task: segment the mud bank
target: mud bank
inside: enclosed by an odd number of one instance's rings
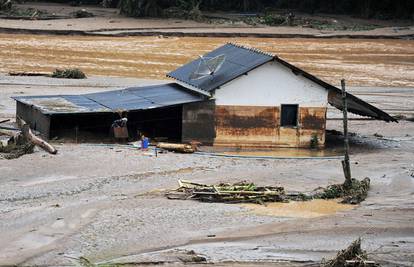
[[[218,38],[216,37],[227,38],[245,37],[254,38],[308,38],[331,39],[335,38],[358,39],[393,39],[414,40],[414,33],[409,32],[407,33],[385,32],[381,33],[369,32],[362,33],[350,32],[341,32],[337,33],[333,32],[326,33],[320,32],[305,32],[295,29],[290,29],[288,33],[281,29],[255,28],[256,29],[242,27],[232,28],[194,28],[172,27],[174,28],[165,27],[161,29],[157,28],[121,29],[112,29],[108,28],[91,31],[76,30],[40,29],[14,28],[0,27],[0,33],[13,34],[32,34],[55,35],[100,36],[116,37],[139,36],[153,36],[182,37],[209,37]]]

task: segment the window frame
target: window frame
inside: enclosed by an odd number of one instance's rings
[[[280,127],[287,128],[298,128],[299,124],[299,104],[281,104],[280,107]],[[295,125],[283,125],[283,108],[284,106],[288,106],[292,107],[295,106],[296,108],[296,116]]]

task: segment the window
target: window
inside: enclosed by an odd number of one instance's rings
[[[296,104],[282,104],[281,107],[281,126],[288,127],[296,127],[297,125],[298,109],[298,105]]]

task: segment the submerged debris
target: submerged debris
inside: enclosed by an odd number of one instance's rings
[[[285,200],[285,192],[283,187],[266,186],[262,187],[257,186],[253,183],[245,182],[246,181],[233,184],[226,184],[222,183],[217,185],[208,185],[190,182],[190,181],[179,180],[179,188],[169,192],[165,195],[170,199],[193,199],[205,202],[216,202],[239,203],[253,203],[276,202],[280,202]]]
[[[76,79],[82,79],[86,78],[86,75],[80,69],[74,68],[73,69],[69,68],[67,69],[57,69],[53,72],[51,76],[55,78],[59,78]]]
[[[363,267],[374,266],[380,266],[373,261],[367,261],[367,252],[361,249],[361,239],[359,238],[350,244],[351,245],[345,249],[337,253],[336,257],[328,261],[322,260],[321,265],[323,267],[338,267],[349,266],[360,267],[365,266]]]
[[[15,159],[20,157],[26,154],[30,154],[34,152],[34,149],[35,145],[27,142],[28,143],[20,144],[11,144],[7,146],[0,146],[0,154],[2,158],[7,159]]]
[[[207,261],[206,257],[203,256],[198,254],[193,250],[189,250],[191,251],[187,251],[181,255],[178,256],[178,258],[181,262],[186,263],[206,263]]]
[[[75,18],[85,18],[94,17],[94,14],[90,12],[85,9],[81,9],[71,13],[70,15]]]
[[[183,153],[194,153],[197,149],[196,145],[184,144],[182,144],[168,143],[161,142],[157,144],[157,148],[164,149],[170,151],[178,152]]]
[[[7,74],[10,76],[49,76],[50,74],[51,73],[43,72],[25,72],[27,71],[20,72],[16,72],[12,71]]]
[[[179,188],[166,193],[166,197],[170,199],[182,199],[180,200],[192,199],[207,202],[245,203],[256,203],[275,202],[302,201],[306,201],[314,199],[333,199],[342,198],[341,203],[348,204],[358,204],[366,199],[370,183],[370,178],[365,178],[361,181],[354,179],[349,187],[344,184],[337,184],[331,185],[326,188],[318,188],[310,193],[296,192],[292,192],[286,193],[283,187],[267,186],[258,186],[253,183],[244,181],[232,184],[223,183],[216,185],[209,185],[191,182],[190,181],[178,180]]]
[[[326,188],[318,188],[312,196],[312,198],[330,199],[339,198],[343,198],[342,203],[351,204],[358,204],[366,199],[370,185],[370,179],[367,177],[360,181],[353,178],[351,179],[351,183],[348,187],[344,184],[337,184],[331,185]]]

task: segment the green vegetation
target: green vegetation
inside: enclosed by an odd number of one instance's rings
[[[313,149],[318,148],[319,142],[317,134],[312,134],[312,136],[310,142],[310,147]]]
[[[6,12],[11,10],[13,6],[13,1],[11,0],[0,0],[0,11],[6,11]]]
[[[313,198],[328,199],[343,198],[342,203],[353,204],[358,204],[366,199],[370,185],[370,179],[365,177],[362,181],[352,178],[351,183],[348,187],[345,183],[343,184],[337,184],[331,185],[324,189],[320,192],[313,195]]]
[[[198,19],[199,10],[207,11],[256,12],[265,14],[273,10],[284,10],[287,12],[302,12],[310,14],[318,13],[337,14],[343,14],[366,18],[391,19],[395,18],[402,19],[413,19],[414,11],[414,1],[410,0],[399,0],[395,1],[385,0],[245,0],[241,1],[237,0],[222,1],[214,0],[120,0],[119,4],[121,12],[127,15],[136,17],[151,16],[167,16],[173,14],[178,14],[181,12],[171,12],[170,9],[183,11],[190,19],[194,13]],[[270,25],[277,25],[281,22],[281,18],[264,16],[263,19]]]
[[[51,77],[58,78],[77,79],[82,79],[86,78],[86,75],[80,70],[76,68],[72,69],[68,68],[69,69],[57,69],[52,73]]]

